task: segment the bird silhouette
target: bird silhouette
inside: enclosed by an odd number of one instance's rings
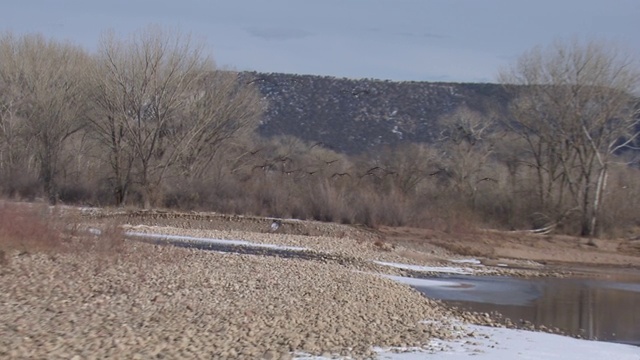
[[[331,177],[331,178],[347,176],[351,177],[352,176],[348,173],[334,173]]]

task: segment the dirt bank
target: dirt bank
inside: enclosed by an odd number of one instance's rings
[[[485,230],[451,233],[442,232],[426,229],[399,227],[381,227],[378,232],[386,242],[403,246],[412,250],[429,252],[445,250],[461,256],[477,257],[485,264],[491,266],[502,264],[518,267],[533,267],[542,270],[564,270],[580,272],[596,272],[638,273],[640,269],[640,240],[632,238],[604,239],[596,239],[589,245],[589,239],[560,235],[538,235],[525,232],[514,232]]]

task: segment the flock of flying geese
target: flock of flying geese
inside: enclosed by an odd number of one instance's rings
[[[252,168],[252,172],[259,169],[266,172],[273,171],[279,171],[286,175],[290,175],[298,173],[303,173],[307,175],[313,175],[321,171],[318,168],[310,170],[301,168],[295,169],[286,169],[287,164],[293,162],[293,159],[287,156],[280,155],[259,165],[254,165]],[[396,175],[397,173],[379,166],[375,166],[360,174],[354,174],[359,178],[363,178],[368,176],[372,176],[380,178],[390,175]],[[329,178],[352,177],[351,173],[347,172],[334,172]],[[325,166],[330,166],[340,160],[338,159],[331,160],[323,160]],[[254,155],[262,149],[252,151],[248,154]]]

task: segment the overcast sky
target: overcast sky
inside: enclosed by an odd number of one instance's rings
[[[69,39],[94,51],[101,33],[109,29],[125,34],[150,24],[158,24],[188,32],[206,43],[218,65],[238,70],[328,75],[340,77],[423,81],[494,82],[500,67],[510,64],[524,51],[536,45],[546,45],[557,39],[595,38],[613,42],[627,49],[640,59],[640,0],[313,0],[100,0],[3,0],[0,15],[0,28],[18,33],[37,32],[60,39]]]

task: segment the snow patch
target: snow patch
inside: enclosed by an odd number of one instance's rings
[[[416,360],[426,358],[436,360],[446,360],[469,359],[469,355],[476,359],[492,359],[496,360],[525,359],[570,360],[593,359],[640,360],[640,348],[629,345],[583,340],[559,335],[521,330],[470,325],[465,325],[466,331],[475,333],[476,336],[449,341],[435,340],[430,343],[432,350],[403,353],[393,353],[387,350],[379,353],[379,359],[400,360]],[[433,351],[440,346],[441,351]]]
[[[423,272],[429,272],[442,273],[455,274],[466,275],[473,274],[473,270],[469,268],[453,267],[428,266],[424,266],[405,264],[388,262],[372,261],[375,263],[381,265],[393,267],[401,269]]]
[[[471,259],[457,259],[449,260],[450,262],[464,264],[481,265],[481,261],[477,259],[473,258]]]
[[[270,244],[255,243],[243,240],[220,239],[212,238],[193,237],[191,236],[173,235],[146,233],[127,231],[124,235],[131,237],[135,237],[150,238],[162,240],[175,241],[189,242],[205,244],[214,244],[232,246],[241,246],[257,248],[262,248],[293,251],[310,251],[309,248],[289,246]]]
[[[458,287],[462,285],[461,283],[457,282],[441,280],[415,278],[381,274],[381,276],[398,282],[404,284],[417,287]]]
[[[578,339],[559,335],[514,329],[498,328],[474,325],[464,325],[460,335],[474,333],[474,336],[465,336],[455,340],[446,340],[434,339],[420,348],[372,348],[376,351],[378,359],[391,360],[465,360],[469,359],[480,360],[510,360],[514,359],[529,360],[535,359],[558,360],[596,360],[605,359],[628,360],[640,360],[640,348],[628,345]],[[331,358],[296,354],[294,358],[300,360],[327,360]],[[340,359],[350,359],[344,357]]]

